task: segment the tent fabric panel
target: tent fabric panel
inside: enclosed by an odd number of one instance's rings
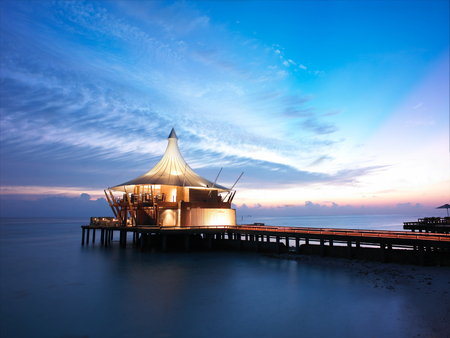
[[[159,162],[148,172],[134,179],[113,187],[110,189],[123,191],[125,186],[138,185],[164,185],[183,186],[183,180],[185,187],[200,188],[211,188],[214,183],[198,175],[187,165],[180,152],[178,147],[176,135],[173,129],[169,137],[169,142],[165,153]],[[229,189],[216,183],[213,190],[227,191]]]

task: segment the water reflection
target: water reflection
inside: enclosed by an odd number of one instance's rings
[[[1,337],[122,337],[126,336],[143,337],[327,337],[331,336],[360,337],[378,337],[385,336],[408,337],[416,334],[429,332],[426,322],[420,320],[420,304],[411,294],[375,288],[353,271],[351,265],[347,268],[276,259],[252,253],[218,252],[168,253],[142,253],[129,246],[124,250],[119,249],[117,239],[107,249],[97,244],[80,247],[81,232],[78,223],[57,221],[36,225],[29,222],[2,223],[1,244]]]

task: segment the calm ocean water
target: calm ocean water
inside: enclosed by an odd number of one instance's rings
[[[387,230],[391,231],[403,230],[403,222],[412,221],[417,221],[417,219],[429,216],[424,214],[409,214],[407,215],[399,214],[393,215],[355,215],[333,216],[312,216],[290,217],[241,217],[238,221],[239,224],[244,224],[263,223],[266,225],[296,227],[337,228]]]
[[[0,334],[1,338],[32,337],[276,337],[409,337],[417,332],[417,324],[404,315],[416,306],[408,295],[370,288],[360,279],[343,269],[276,259],[253,253],[216,252],[168,253],[148,252],[142,253],[129,246],[125,249],[119,249],[116,235],[112,247],[103,248],[98,242],[81,247],[81,224],[86,224],[87,219],[2,219],[0,230],[0,319]],[[343,216],[339,217],[317,217],[258,219],[253,221],[274,225],[367,228],[399,230],[402,221],[415,220],[415,216]]]

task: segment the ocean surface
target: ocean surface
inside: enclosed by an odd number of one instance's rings
[[[332,216],[312,216],[290,217],[242,217],[237,220],[238,224],[244,224],[263,223],[267,225],[293,227],[335,228],[360,229],[382,230],[393,231],[403,230],[403,222],[408,222],[417,221],[417,219],[429,216],[430,215],[418,214],[409,215],[399,214],[392,215],[354,215]]]
[[[38,337],[300,337],[410,337],[426,330],[426,324],[411,319],[411,311],[418,311],[417,306],[408,294],[373,288],[346,269],[278,259],[254,253],[220,252],[199,252],[181,253],[139,252],[130,245],[120,250],[116,235],[111,247],[105,248],[99,244],[99,232],[95,244],[81,246],[81,224],[87,224],[88,219],[2,219],[0,228],[0,334],[1,338]],[[294,217],[245,219],[245,223],[262,222],[272,225],[379,229],[388,230],[401,230],[402,221],[412,221],[421,215],[378,216]]]

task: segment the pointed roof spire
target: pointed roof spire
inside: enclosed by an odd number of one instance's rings
[[[171,139],[169,138],[173,138],[178,139],[176,134],[174,128],[172,128],[171,132],[168,138]]]
[[[124,187],[128,186],[143,185],[168,185],[192,188],[201,188],[206,189],[211,188],[214,184],[214,190],[225,191],[229,190],[228,188],[212,182],[196,174],[186,163],[179,150],[177,142],[178,139],[173,128],[168,139],[168,145],[166,151],[160,161],[148,172],[132,180],[111,188],[112,189],[118,191],[124,191]]]

